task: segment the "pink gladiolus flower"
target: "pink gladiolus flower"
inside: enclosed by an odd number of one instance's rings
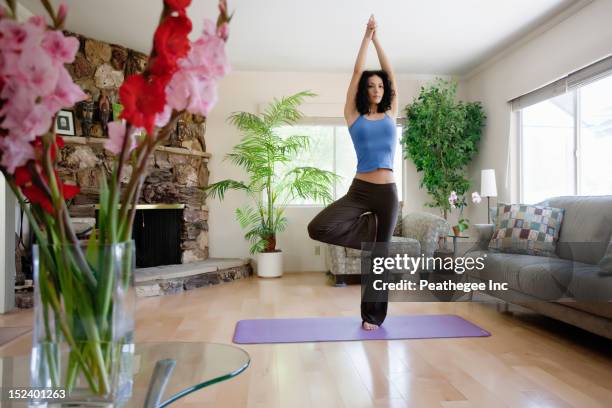
[[[450,204],[454,204],[457,200],[458,199],[457,195],[455,191],[452,191],[448,199],[448,200]]]
[[[15,80],[19,82],[22,86],[28,86],[32,89],[32,93],[39,95],[45,95],[51,93],[55,88],[59,75],[59,69],[63,68],[53,64],[51,59],[40,47],[32,47],[23,51],[18,63],[17,67],[21,75],[16,75]]]
[[[209,19],[205,19],[203,25],[203,35],[206,36],[214,36],[216,33],[216,25],[213,21]]]
[[[53,93],[43,98],[43,103],[50,111],[55,112],[64,107],[68,106],[72,106],[77,102],[86,98],[87,96],[78,85],[73,82],[71,77],[65,69],[61,69],[59,73],[59,77],[56,88]]]
[[[37,136],[46,132],[51,127],[53,116],[42,104],[37,104],[32,106],[31,110],[27,111],[8,111],[2,126],[9,131],[9,137],[15,140],[19,139],[25,142],[32,142]]]
[[[223,41],[227,41],[227,40],[229,36],[229,24],[226,22],[219,26],[217,30],[217,34]]]
[[[31,17],[28,20],[30,27],[35,28],[37,29],[37,33],[41,35],[45,32],[46,26],[45,20],[42,16],[36,15]]]
[[[29,160],[34,159],[34,150],[31,144],[20,139],[15,140],[8,137],[0,138],[0,149],[3,153],[2,160],[0,164],[6,168],[8,173],[13,174],[16,168],[24,164]]]
[[[64,21],[66,19],[68,10],[67,5],[65,2],[62,2],[59,7],[58,10],[57,15],[57,19],[58,19],[60,23]]]
[[[227,1],[225,0],[220,0],[218,4],[218,7],[220,14],[226,14],[227,10]]]
[[[167,104],[164,109],[161,113],[157,114],[155,122],[155,126],[161,128],[165,126],[169,121],[172,113],[172,109],[170,105]]]
[[[79,46],[79,42],[77,38],[71,37],[65,37],[60,31],[48,31],[45,35],[42,44],[43,47],[56,63],[64,64],[73,61]]]
[[[196,72],[184,70],[176,73],[167,88],[167,97],[168,105],[177,111],[184,110],[206,116],[212,107],[216,104],[217,98],[216,82],[211,78],[205,76],[199,75]]]
[[[170,108],[178,111],[184,110],[206,116],[217,102],[217,80],[228,73],[230,69],[225,52],[225,42],[218,34],[214,22],[205,19],[203,36],[192,43],[189,54],[178,62],[179,68],[166,88],[167,103]]]
[[[125,123],[118,121],[115,121],[108,123],[108,129],[109,139],[104,144],[104,148],[116,155],[120,154],[126,135],[126,127]],[[130,140],[128,140],[128,153],[132,151],[137,145],[136,136],[142,132],[142,129],[136,129],[133,130],[129,136]]]
[[[28,21],[24,23],[18,23],[12,20],[4,19],[0,23],[0,49],[8,51],[18,52],[35,44],[40,44],[40,41],[44,33],[44,27],[40,28],[36,20]]]
[[[13,120],[17,122],[21,121],[22,117],[15,117],[11,118],[7,116],[25,116],[36,101],[36,96],[27,86],[23,86],[17,81],[5,81],[4,86],[0,92],[0,99],[3,99],[5,103],[0,111],[0,116],[6,116],[5,121],[2,125],[2,127],[8,128],[7,122]]]
[[[0,127],[6,131],[6,135],[0,139],[0,147],[3,165],[12,173],[16,167],[22,166],[33,157],[30,143],[38,136],[47,132],[51,129],[55,115],[59,109],[73,105],[87,96],[73,81],[63,65],[73,61],[78,49],[78,39],[68,38],[58,31],[47,31],[43,17],[34,16],[24,23],[19,23],[6,19],[0,20],[0,77],[1,81],[0,98],[3,102],[0,112]]]
[[[192,48],[188,56],[179,62],[179,67],[183,69],[196,71],[200,74],[205,76],[219,78],[225,75],[229,72],[229,65],[226,58],[224,48],[224,42],[218,37],[211,37],[211,40],[201,38],[192,44]]]
[[[478,192],[473,192],[472,195],[472,201],[475,203],[480,203],[481,201],[481,197]]]
[[[23,123],[22,130],[26,136],[25,139],[29,141],[34,140],[38,136],[48,131],[53,123],[54,113],[48,111],[44,105],[40,104],[36,104],[27,116]]]

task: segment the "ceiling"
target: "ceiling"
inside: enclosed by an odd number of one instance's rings
[[[378,20],[378,36],[397,73],[410,74],[445,74],[464,75],[542,24],[581,0],[323,0],[228,0],[230,11],[235,11],[228,43],[228,52],[234,70],[292,71],[311,72],[345,72],[352,69],[368,17],[373,12]],[[67,29],[98,39],[119,44],[148,53],[153,32],[161,10],[162,0],[66,0],[69,7]],[[216,18],[216,0],[193,0],[188,12],[194,23],[194,37],[201,31],[203,17]],[[36,13],[43,13],[39,0],[18,0],[28,9]],[[372,46],[368,58],[368,67],[378,66]]]

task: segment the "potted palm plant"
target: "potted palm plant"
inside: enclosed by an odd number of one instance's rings
[[[236,217],[241,226],[246,231],[245,238],[251,243],[250,254],[256,254],[257,274],[261,277],[278,277],[282,275],[282,251],[276,247],[276,235],[286,229],[287,221],[284,212],[287,205],[293,198],[312,199],[326,204],[332,201],[331,188],[338,176],[332,172],[306,166],[290,166],[299,153],[310,147],[310,137],[303,135],[294,135],[282,138],[277,131],[280,126],[294,124],[303,117],[298,108],[305,98],[315,96],[312,92],[305,91],[279,100],[274,99],[260,115],[247,112],[234,112],[227,120],[245,135],[241,140],[223,160],[228,160],[244,169],[248,176],[247,182],[230,179],[221,180],[204,188],[208,195],[223,200],[226,190],[237,190],[246,192],[252,203],[236,210]]]

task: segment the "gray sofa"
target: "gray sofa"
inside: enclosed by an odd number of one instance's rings
[[[481,270],[473,269],[467,272],[470,281],[479,282],[495,281],[508,283],[508,291],[486,291],[486,293],[508,302],[526,307],[540,313],[612,339],[612,272],[600,265],[601,260],[612,248],[612,195],[606,196],[564,196],[551,198],[537,204],[565,209],[556,250],[557,257],[548,257],[505,253],[489,250],[488,245],[495,228],[494,224],[478,224],[474,226],[478,234],[478,249],[469,252],[466,256],[475,257],[486,255],[485,267]]]
[[[431,257],[438,248],[439,237],[444,237],[448,234],[450,227],[447,221],[440,217],[429,213],[421,212],[409,213],[399,221],[397,230],[391,241],[400,245],[390,245],[390,251],[397,249],[397,253],[406,254],[419,258],[422,254]],[[359,282],[361,271],[361,250],[328,244],[326,254],[326,265],[333,279],[336,286],[342,286],[352,281]]]

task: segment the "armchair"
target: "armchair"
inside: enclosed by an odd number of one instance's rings
[[[447,235],[450,229],[449,223],[441,217],[428,213],[418,212],[409,214],[398,220],[398,227],[391,240],[392,243],[401,243],[402,254],[406,253],[410,256],[417,257],[423,255],[430,258],[438,247],[438,238]],[[328,244],[326,254],[326,263],[334,282],[335,286],[343,286],[352,281],[359,282],[361,273],[361,250]]]

